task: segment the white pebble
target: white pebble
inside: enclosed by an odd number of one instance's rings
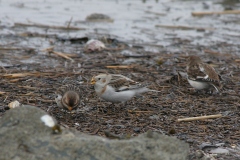
[[[41,119],[45,124],[46,126],[50,127],[54,127],[55,125],[55,123],[52,117],[48,115],[45,115],[41,117]]]
[[[9,108],[12,109],[13,109],[20,106],[20,103],[16,100],[8,104]]]

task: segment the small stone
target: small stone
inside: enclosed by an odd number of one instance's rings
[[[200,149],[204,151],[209,150],[213,148],[217,148],[217,146],[209,144],[210,143],[202,143],[199,147]]]
[[[134,132],[140,133],[140,128],[136,128],[135,127]]]
[[[156,120],[160,119],[159,118],[159,116],[157,115],[153,115],[149,117],[149,119]]]
[[[41,121],[43,121],[46,126],[50,127],[54,127],[56,125],[52,117],[48,115],[45,115],[41,117]]]
[[[210,150],[209,153],[216,154],[228,154],[229,152],[229,150],[221,148],[217,148]]]
[[[8,107],[11,109],[13,109],[17,107],[20,107],[20,103],[16,100],[8,104]]]
[[[111,19],[111,17],[110,16],[98,13],[94,13],[86,17],[86,20],[90,20],[88,21],[95,20],[107,19]]]
[[[86,44],[84,48],[84,51],[88,53],[91,52],[97,51],[101,51],[105,48],[106,48],[104,43],[98,40],[90,39],[92,40],[89,40]]]
[[[204,155],[203,151],[199,150],[195,152],[197,153],[195,155],[197,159],[198,157],[198,159],[203,157]]]

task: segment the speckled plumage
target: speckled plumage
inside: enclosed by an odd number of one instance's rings
[[[213,87],[219,92],[224,88],[220,82],[219,76],[213,67],[207,64],[202,62],[200,58],[196,56],[189,56],[187,68],[188,82],[189,80],[190,85],[196,89],[200,90],[201,89],[209,89],[212,87]]]
[[[81,102],[80,97],[81,92],[79,88],[73,85],[63,85],[65,86],[60,87],[56,92],[57,97],[55,98],[56,104],[57,102],[58,107],[63,108],[63,109],[71,111],[71,110],[75,110],[79,107]]]
[[[116,74],[100,74],[98,75],[93,77],[92,80],[92,84],[94,84],[94,87],[97,94],[101,98],[110,102],[117,103],[121,103],[125,102],[129,100],[133,97],[142,93],[150,91],[154,91],[156,90],[151,90],[146,86],[132,80],[122,75]]]

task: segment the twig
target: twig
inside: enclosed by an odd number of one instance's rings
[[[68,30],[72,21],[73,17],[72,16],[67,26],[67,28]]]
[[[3,70],[7,73],[7,71],[5,67],[3,66],[1,66]]]
[[[42,51],[46,51],[53,50],[55,46],[47,48],[40,50]]]
[[[137,66],[131,65],[133,66],[105,66],[106,68],[119,69],[133,68]]]
[[[36,27],[41,27],[48,28],[57,29],[61,29],[66,30],[64,29],[69,30],[85,30],[88,28],[84,28],[70,27],[69,28],[62,26],[52,26],[40,24],[30,24],[18,23],[13,24],[16,26],[21,26]]]
[[[104,48],[104,50],[110,51],[114,51],[123,50],[124,48],[125,47],[122,47],[118,48]]]
[[[159,27],[170,28],[174,28],[186,30],[196,29],[197,30],[216,30],[213,28],[209,28],[195,27],[182,26],[178,26],[166,25],[155,25],[155,27]]]
[[[8,96],[7,95],[3,102],[5,102],[7,100]]]
[[[205,119],[213,118],[217,118],[222,117],[222,114],[217,114],[219,115],[211,115],[207,116],[193,117],[185,118],[176,120],[179,122],[186,121],[202,120]]]
[[[91,135],[95,135],[99,132],[100,128],[99,128],[95,130],[91,133],[89,134]]]
[[[11,82],[15,83],[13,82],[17,82],[23,79],[12,79],[14,80],[9,80],[9,82],[13,83]]]
[[[48,100],[40,99],[36,99],[45,103],[55,103],[55,100]]]
[[[13,78],[24,77],[30,75],[36,76],[45,75],[52,75],[52,73],[38,73],[40,72],[32,73],[29,72],[25,73],[20,73],[6,74],[2,74],[4,75],[0,74],[0,77],[9,78]],[[18,81],[23,79],[17,79],[14,81],[14,80],[10,82],[13,82]]]
[[[28,92],[30,93],[22,94],[16,94],[19,96],[30,96],[34,94],[34,92]]]
[[[154,111],[136,111],[128,110],[129,113],[154,113]]]
[[[216,54],[214,55],[223,56],[234,56],[230,54],[224,54],[217,52],[216,52],[209,50],[204,50],[205,53]]]
[[[24,50],[21,48],[10,48],[0,47],[0,50]]]
[[[208,12],[192,12],[192,15],[195,16],[209,15],[218,14],[239,14],[240,12],[240,10],[228,10],[226,11],[222,11]]]
[[[85,21],[92,22],[112,22],[110,23],[114,22],[114,19],[88,19]]]
[[[179,90],[177,90],[178,92],[184,96],[185,96],[185,94]]]
[[[51,53],[53,53],[59,56],[72,61],[73,63],[74,61],[74,60],[66,55],[65,54],[53,51],[48,52]]]
[[[124,57],[128,58],[132,58],[130,57],[135,58],[151,58],[152,55],[124,55]]]
[[[24,77],[28,75],[33,75],[33,73],[14,73],[12,74],[4,74],[3,77],[9,78],[13,78]]]
[[[21,41],[16,41],[14,42],[9,43],[5,44],[2,44],[2,46],[13,45],[11,44],[19,43]]]
[[[35,87],[23,86],[17,86],[20,88],[30,89],[35,90],[37,88]]]
[[[161,88],[171,88],[171,86],[158,86]]]
[[[204,50],[205,53],[209,53],[217,55],[223,55],[221,53],[212,51],[210,50]]]

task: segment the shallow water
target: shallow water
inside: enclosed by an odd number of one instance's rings
[[[0,30],[0,34],[12,34],[25,32],[27,31],[32,32],[53,34],[52,33],[62,36],[81,37],[91,35],[97,36],[110,35],[119,39],[132,42],[133,43],[147,43],[156,44],[164,46],[170,46],[173,42],[172,38],[188,39],[192,44],[207,45],[213,45],[220,42],[226,42],[232,44],[239,43],[236,40],[240,34],[239,20],[240,14],[233,14],[202,16],[192,16],[191,12],[222,11],[227,7],[235,10],[240,9],[240,3],[234,3],[234,1],[173,1],[169,0],[159,1],[123,1],[101,0],[103,1],[93,0],[89,1],[73,0],[65,1],[53,0],[49,1],[35,0],[10,0],[12,1],[2,0],[0,3],[0,14],[1,26],[5,26],[3,30]],[[68,23],[72,17],[71,27],[81,27],[88,28],[85,30],[73,31],[69,32],[61,30],[30,27],[24,27],[8,28],[15,25],[13,23],[31,23],[29,22],[58,26],[67,26]],[[107,22],[84,22],[86,17],[93,13],[102,13],[110,16],[114,21],[113,23]],[[212,28],[215,30],[208,30],[202,31],[190,30],[172,29],[159,27],[155,27],[155,25],[163,25],[186,26],[195,27]],[[146,13],[146,11],[154,12],[152,13]],[[0,44],[4,44],[3,39]],[[165,15],[159,15],[160,13]]]

